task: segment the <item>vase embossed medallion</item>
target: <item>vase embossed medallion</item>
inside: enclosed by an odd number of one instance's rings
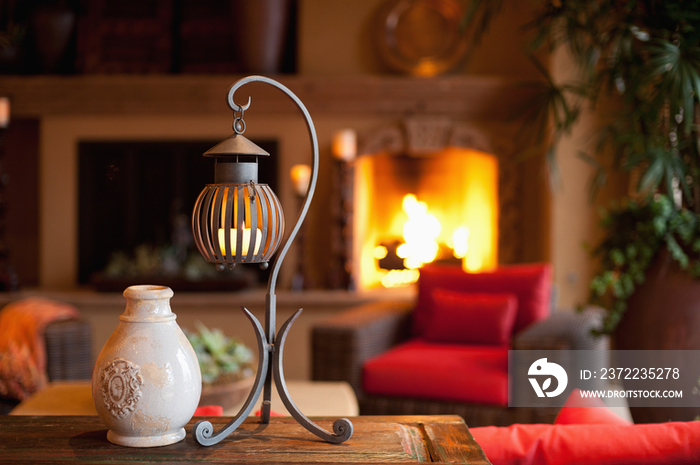
[[[93,373],[92,382],[93,400],[99,416],[108,428],[107,439],[114,444],[133,447],[152,447],[168,445],[184,439],[185,435],[184,427],[196,410],[201,392],[201,373],[195,353],[185,335],[175,321],[176,315],[171,311],[169,301],[174,294],[170,288],[162,286],[142,285],[128,287],[123,293],[127,301],[125,311],[119,318],[119,323],[98,356]]]

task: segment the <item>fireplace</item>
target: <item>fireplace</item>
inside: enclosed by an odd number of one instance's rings
[[[371,288],[380,285],[389,287],[416,282],[422,265],[435,261],[462,263],[464,269],[474,272],[494,268],[497,263],[497,238],[498,226],[497,195],[498,161],[493,155],[468,149],[450,147],[421,156],[380,154],[360,156],[356,164],[356,236],[360,265],[360,288]]]
[[[521,227],[519,215],[513,209],[521,180],[511,160],[512,150],[498,139],[492,139],[488,131],[461,123],[455,123],[443,118],[413,118],[396,125],[376,129],[365,135],[359,156],[352,162],[352,180],[353,232],[349,267],[352,271],[354,284],[361,290],[408,285],[418,280],[421,266],[434,262],[460,264],[465,271],[476,272],[495,268],[499,262],[517,261],[518,241],[514,236]]]
[[[214,180],[213,159],[201,155],[220,141],[212,140],[183,140],[79,141],[78,146],[79,217],[78,284],[90,284],[104,291],[120,291],[131,284],[153,281],[183,290],[231,290],[258,285],[266,281],[269,271],[253,267],[242,267],[217,273],[212,265],[205,262],[194,246],[190,225],[191,213],[196,199],[203,187]],[[273,155],[260,160],[259,175],[273,190],[277,188],[277,142],[273,140],[256,140],[257,144]]]

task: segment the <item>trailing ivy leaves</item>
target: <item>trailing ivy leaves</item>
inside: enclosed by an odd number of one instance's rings
[[[685,208],[677,210],[668,196],[657,194],[650,201],[643,203],[631,200],[605,213],[600,225],[606,230],[605,238],[592,254],[601,260],[601,270],[592,280],[590,286],[590,301],[609,310],[598,333],[611,333],[627,309],[627,302],[638,286],[644,283],[647,271],[661,250],[666,250],[682,269],[686,270],[695,277],[700,277],[700,219],[697,214]]]

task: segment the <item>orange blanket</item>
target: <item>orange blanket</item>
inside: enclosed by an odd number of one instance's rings
[[[46,358],[44,338],[44,330],[46,325],[54,321],[78,317],[78,310],[73,306],[41,298],[27,298],[9,304],[0,311],[0,395],[20,400],[24,399],[45,385],[47,381],[46,372]]]

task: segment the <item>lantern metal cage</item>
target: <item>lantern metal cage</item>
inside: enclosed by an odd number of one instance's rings
[[[225,265],[231,270],[237,263],[260,263],[263,268],[280,245],[284,231],[284,216],[279,200],[267,184],[257,184],[252,181],[248,184],[210,184],[203,189],[197,200],[193,211],[192,222],[194,238],[198,249],[207,262]]]

